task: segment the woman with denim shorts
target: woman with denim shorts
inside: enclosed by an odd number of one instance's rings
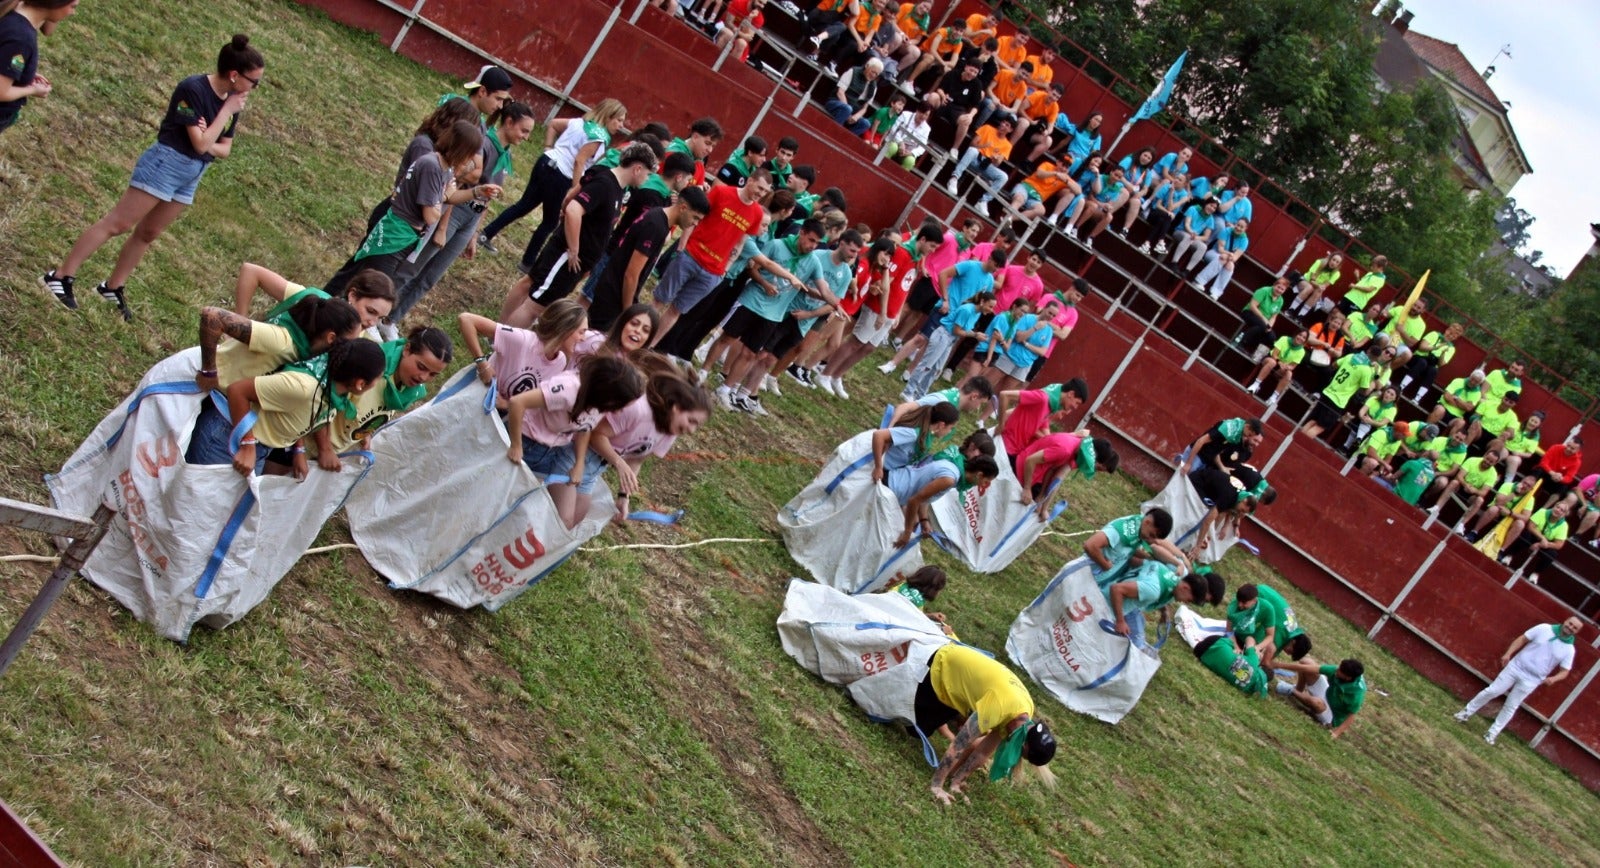
[[[72,309],[78,308],[73,286],[79,266],[111,238],[133,232],[123,244],[109,278],[98,285],[97,292],[105,300],[116,304],[125,321],[133,318],[125,296],[125,283],[155,239],[192,204],[199,181],[213,160],[229,156],[238,117],[252,92],[260,85],[265,62],[260,52],[249,44],[249,36],[238,34],[219,51],[216,73],[190,76],[179,83],[171,97],[156,140],[137,161],[128,188],[111,211],[79,236],[63,263],[43,275],[42,282],[58,301]]]

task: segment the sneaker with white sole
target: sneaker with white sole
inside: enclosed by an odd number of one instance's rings
[[[816,374],[813,379],[813,383],[820,388],[823,393],[831,395],[833,394],[832,378],[824,374]]]
[[[1529,584],[1538,585],[1541,573],[1535,572],[1526,575],[1526,580]]]
[[[713,394],[719,406],[726,410],[732,411],[740,409],[737,405],[734,394],[728,386],[724,385],[717,388]]]
[[[1154,251],[1157,256],[1165,256],[1168,252],[1168,247],[1165,241],[1161,241],[1156,244]]]
[[[1465,723],[1471,719],[1472,714],[1464,708],[1451,716],[1456,722]]]
[[[878,366],[877,369],[884,374],[893,374],[897,366],[891,361]]]
[[[832,389],[834,394],[841,399],[848,400],[850,396],[846,390],[842,377],[834,377],[832,380]]]
[[[747,396],[745,400],[744,410],[752,415],[765,418],[771,416],[770,412],[766,410],[759,399],[753,396]]]
[[[124,287],[111,288],[107,286],[106,282],[102,281],[97,287],[96,291],[104,301],[115,304],[124,321],[131,322],[134,317],[126,301]]]
[[[1152,251],[1151,244],[1147,241],[1139,246],[1138,250],[1143,254],[1150,255]]]
[[[499,253],[492,238],[486,235],[480,233],[478,237],[478,248],[492,255]]]
[[[1497,735],[1493,733],[1485,733],[1484,740],[1489,746],[1495,746]]]
[[[806,388],[812,388],[813,384],[809,382],[805,376],[806,371],[793,363],[785,369],[785,375]]]
[[[769,392],[777,397],[782,397],[782,393],[778,379],[770,374],[764,375],[762,389]]]
[[[1244,390],[1249,394],[1257,394],[1261,384],[1258,380],[1249,384]]]
[[[959,195],[956,179],[952,178],[946,183],[945,188],[946,192],[953,197]]]
[[[69,276],[57,276],[53,269],[41,276],[41,283],[55,298],[59,302],[69,309],[76,310],[78,306],[73,287],[76,278]]]

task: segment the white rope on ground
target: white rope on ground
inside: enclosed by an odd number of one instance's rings
[[[676,544],[657,544],[649,543],[594,547],[581,547],[578,551],[595,552],[631,549],[685,549],[713,543],[774,543],[782,540],[770,538],[711,538],[688,543]]]
[[[30,563],[53,564],[59,560],[59,556],[47,556],[28,554],[0,556],[0,562],[19,562]]]

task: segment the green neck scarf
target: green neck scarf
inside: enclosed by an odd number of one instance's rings
[[[898,593],[906,598],[914,604],[917,608],[922,609],[925,605],[925,599],[922,593],[918,590],[906,584],[903,583],[896,588]]]
[[[989,778],[991,782],[997,782],[1007,777],[1021,760],[1028,727],[1025,723],[1013,731],[996,751],[991,767]]]
[[[384,405],[386,409],[394,411],[404,411],[426,395],[426,386],[422,385],[400,388],[394,379],[406,345],[404,338],[380,344],[386,359],[384,382]]]
[[[1570,645],[1574,644],[1575,636],[1571,635],[1567,635],[1563,633],[1561,624],[1551,625],[1554,633],[1554,639]]]
[[[503,144],[495,127],[486,125],[484,129],[486,136],[496,149],[497,157],[495,165],[485,180],[502,175],[509,177],[512,173],[511,157],[508,147]]]
[[[1046,394],[1050,411],[1053,413],[1062,410],[1062,402],[1063,384],[1054,384],[1044,388],[1042,391]]]
[[[309,287],[285,298],[268,310],[263,319],[264,322],[284,328],[288,332],[295,347],[297,358],[303,360],[312,356],[309,339],[289,314],[289,309],[305,298],[312,297],[327,299],[332,296],[318,288]]]
[[[303,373],[317,380],[321,397],[326,400],[331,410],[353,420],[358,417],[358,411],[348,395],[340,393],[328,379],[328,355],[325,353],[317,356],[284,366],[282,370]],[[310,428],[315,428],[322,414],[314,411]]]
[[[651,174],[644,183],[640,185],[640,190],[649,190],[657,193],[670,200],[673,194],[662,176],[658,174]]]
[[[1095,474],[1096,456],[1095,448],[1092,439],[1087,437],[1082,440],[1078,449],[1078,456],[1077,469],[1085,479],[1092,480]]]

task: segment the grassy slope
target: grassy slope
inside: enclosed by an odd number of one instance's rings
[[[1377,692],[1349,740],[1334,743],[1281,702],[1249,703],[1173,649],[1137,712],[1110,728],[1043,703],[1063,742],[1060,789],[977,786],[971,806],[941,812],[925,794],[926,770],[911,742],[865,721],[842,694],[807,675],[782,654],[772,627],[793,562],[771,543],[686,550],[586,552],[501,614],[453,611],[421,596],[390,592],[354,552],[309,557],[250,618],[223,633],[198,632],[186,648],[156,638],[93,588],[74,586],[0,688],[0,792],[60,853],[81,864],[326,863],[913,864],[1196,863],[1243,857],[1266,862],[1592,863],[1600,829],[1591,794],[1516,742],[1487,751],[1471,730],[1447,722],[1454,701],[1278,579],[1324,648],[1365,657]],[[185,46],[145,3],[98,0],[45,45],[45,67],[59,91],[0,139],[0,181],[9,206],[0,215],[0,372],[10,384],[0,401],[1,494],[42,501],[40,480],[158,356],[193,342],[193,305],[225,299],[236,263],[247,258],[314,282],[341,262],[415,122],[450,83],[289,2],[231,0],[185,6]],[[140,319],[127,327],[91,298],[77,315],[52,306],[33,282],[118,195],[178,76],[202,70],[232,30],[249,31],[269,56],[268,85],[253,100],[236,153],[207,177],[197,207],[158,243],[129,287]],[[722,416],[645,475],[653,500],[690,509],[682,530],[613,529],[598,544],[774,535],[773,512],[808,479],[836,440],[872,422],[893,389],[885,377],[853,375],[854,403],[785,395],[764,424]],[[1000,651],[1011,618],[1077,544],[1050,537],[1001,576],[957,576],[943,607],[971,643]],[[424,310],[494,309],[511,268],[506,255],[457,267]],[[1087,529],[1128,510],[1145,495],[1121,478],[1074,484],[1062,530]],[[31,595],[43,570],[7,563],[0,609],[9,623]],[[1259,563],[1234,555],[1225,567],[1232,580],[1273,578]],[[44,551],[42,539],[6,533],[7,551]],[[86,284],[105,275],[114,245],[82,270]],[[348,540],[341,518],[324,533],[325,543]]]

